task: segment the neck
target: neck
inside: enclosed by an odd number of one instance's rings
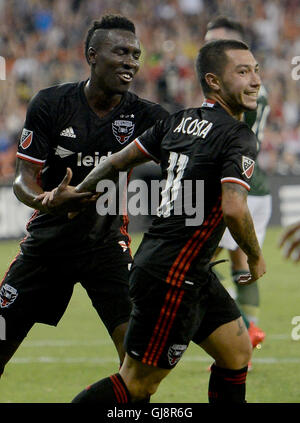
[[[120,102],[122,98],[122,94],[116,94],[108,93],[99,88],[92,80],[88,80],[84,88],[84,92],[87,99],[89,105],[92,109],[98,116],[103,117],[116,107]]]
[[[232,108],[221,96],[216,93],[217,94],[211,94],[206,97],[209,99],[218,102],[230,115],[236,119],[241,121],[243,119],[243,115],[244,111],[239,108],[237,109]]]

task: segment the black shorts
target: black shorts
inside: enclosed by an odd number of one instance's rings
[[[56,326],[67,308],[73,292],[74,285],[78,282],[85,288],[96,310],[110,334],[121,323],[128,322],[131,310],[131,304],[128,291],[128,278],[129,274],[128,263],[132,261],[128,251],[128,257],[124,259],[124,254],[117,242],[116,245],[110,245],[106,247],[105,252],[101,250],[88,254],[74,260],[65,258],[44,260],[24,258],[20,253],[11,265],[1,284],[0,291],[0,314],[4,317],[6,324],[6,339],[16,340],[23,339],[34,323],[38,322]]]
[[[175,366],[188,346],[189,342],[193,341],[198,344],[204,340],[216,329],[223,324],[227,323],[240,317],[240,312],[234,301],[212,271],[207,271],[205,279],[190,278],[184,281],[183,286],[179,288],[172,286],[160,279],[156,278],[141,268],[135,266],[130,275],[130,295],[133,302],[133,308],[129,323],[129,327],[125,339],[126,351],[131,357],[149,365],[170,369]]]

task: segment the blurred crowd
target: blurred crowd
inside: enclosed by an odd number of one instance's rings
[[[199,49],[202,45],[207,23],[214,17],[221,14],[239,20],[246,28],[248,41],[260,64],[263,82],[269,94],[270,113],[259,159],[261,165],[268,173],[291,174],[300,175],[300,0],[132,0],[0,0],[0,54],[5,60],[6,80],[0,80],[0,178],[11,178],[14,172],[15,152],[29,100],[39,89],[59,83],[82,80],[87,78],[89,70],[84,57],[83,46],[87,29],[93,21],[105,13],[120,13],[131,19],[135,24],[143,49],[141,68],[132,88],[140,96],[161,103],[171,112],[180,108],[200,105],[203,98],[194,73],[194,60]]]

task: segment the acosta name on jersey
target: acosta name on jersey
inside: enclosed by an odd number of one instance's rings
[[[108,155],[102,155],[101,157],[99,152],[95,152],[94,155],[95,156],[89,155],[83,156],[83,153],[81,152],[80,151],[77,155],[77,166],[84,166],[88,167],[93,166],[95,167],[96,166],[105,160],[110,156],[112,155],[112,152],[110,151],[106,154]]]
[[[183,117],[179,125],[175,128],[173,132],[181,132],[184,134],[186,134],[200,137],[204,139],[207,135],[213,125],[213,123],[206,120],[193,119],[193,117]]]

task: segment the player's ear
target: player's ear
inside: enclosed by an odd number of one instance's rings
[[[88,50],[87,54],[89,63],[91,65],[96,63],[96,52],[95,48],[91,47],[89,47]]]
[[[220,89],[220,82],[218,78],[215,74],[211,73],[206,73],[205,76],[205,80],[207,84],[213,92],[214,91],[219,91]]]

